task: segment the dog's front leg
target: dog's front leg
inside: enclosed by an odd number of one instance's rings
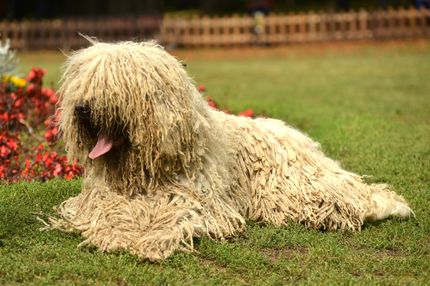
[[[146,234],[141,237],[134,246],[132,251],[142,258],[154,261],[166,258],[172,254],[175,250],[193,251],[193,236],[198,236],[197,232],[201,232],[202,224],[201,206],[198,204],[183,198],[175,197],[165,205],[154,206],[152,214],[153,216],[150,227],[146,230]]]
[[[148,229],[145,231],[145,235],[138,240],[133,246],[131,250],[136,254],[141,257],[152,261],[164,259],[172,254],[177,250],[187,251],[188,252],[193,250],[193,237],[199,237],[204,235],[214,239],[223,239],[232,235],[244,229],[245,225],[245,219],[222,199],[216,196],[212,196],[208,198],[202,199],[197,198],[190,193],[181,192],[179,193],[171,194],[169,200],[157,200],[152,208],[151,213],[153,218]]]
[[[179,208],[171,208],[167,212],[159,214],[157,218],[153,221],[151,227],[143,237],[138,240],[133,250],[136,254],[142,258],[154,261],[164,259],[172,255],[175,250],[192,251],[193,249],[193,236],[198,236],[196,232],[199,232],[202,223],[199,211],[195,209]]]
[[[148,259],[151,261],[156,261],[164,259],[168,257],[173,254],[176,250],[181,249],[181,250],[190,251],[192,248],[192,235],[188,234],[183,234],[181,230],[177,228],[168,229],[153,231],[144,236],[138,243],[134,252],[140,257],[144,259]],[[191,245],[187,245],[185,241],[190,241]],[[190,238],[186,237],[186,236],[190,235]]]

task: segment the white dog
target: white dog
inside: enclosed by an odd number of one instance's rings
[[[246,219],[262,221],[278,226],[285,226],[291,221],[303,224],[311,228],[332,230],[341,229],[360,230],[364,220],[383,219],[392,215],[407,217],[413,213],[403,198],[388,189],[386,185],[365,183],[360,176],[346,171],[320,151],[319,145],[303,134],[276,119],[252,119],[225,114],[209,107],[197,90],[180,62],[152,42],[141,43],[125,42],[113,44],[92,41],[92,46],[75,53],[69,57],[61,84],[61,127],[69,158],[79,159],[86,169],[82,193],[64,202],[58,209],[62,218],[51,222],[53,227],[82,233],[86,243],[93,244],[105,251],[125,249],[144,258],[155,260],[166,258],[178,249],[192,251],[194,237],[206,235],[214,239],[221,239],[238,234],[245,228]]]

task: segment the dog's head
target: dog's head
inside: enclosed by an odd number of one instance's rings
[[[141,180],[154,182],[157,176],[164,176],[181,171],[183,165],[192,163],[196,153],[196,141],[201,135],[201,128],[206,125],[204,103],[180,62],[155,43],[149,42],[144,43],[124,42],[112,44],[108,43],[93,42],[92,46],[72,54],[66,63],[60,89],[61,128],[69,158],[78,158],[84,166],[102,172],[111,183],[120,182],[130,185],[142,184]]]

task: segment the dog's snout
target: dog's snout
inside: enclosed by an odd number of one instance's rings
[[[75,111],[77,115],[81,118],[89,118],[90,114],[90,110],[89,106],[80,104],[79,104],[75,106]]]

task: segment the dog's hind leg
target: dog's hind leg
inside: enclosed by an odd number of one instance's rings
[[[338,185],[344,189],[354,190],[351,194],[355,193],[355,197],[362,197],[348,207],[357,208],[357,202],[362,202],[363,206],[367,210],[364,214],[364,219],[371,220],[379,220],[384,219],[390,216],[407,217],[414,216],[413,212],[404,199],[399,195],[389,190],[387,186],[383,184],[374,184],[367,187],[360,177],[352,173],[345,171],[334,161],[326,157],[322,152],[318,144],[305,135],[277,120],[269,119],[258,119],[256,121],[259,125],[268,130],[274,135],[287,150],[293,150],[298,157],[297,161],[302,162],[308,162],[309,165],[319,168],[320,172],[329,170],[329,177],[325,176],[317,178],[314,178],[313,182],[322,183],[324,178],[329,178],[329,182],[324,185],[329,186],[333,185],[332,179],[337,179]],[[345,178],[350,183],[345,186],[339,179],[345,182]],[[344,195],[346,201],[350,201],[348,195]],[[302,175],[301,178],[308,179],[308,175]],[[325,189],[326,192],[331,190]]]
[[[371,221],[384,219],[390,216],[397,216],[402,218],[406,218],[415,215],[411,209],[403,198],[392,191],[388,190],[387,186],[383,184],[374,184],[370,186],[372,190],[371,193],[371,204],[367,214],[366,219]]]

